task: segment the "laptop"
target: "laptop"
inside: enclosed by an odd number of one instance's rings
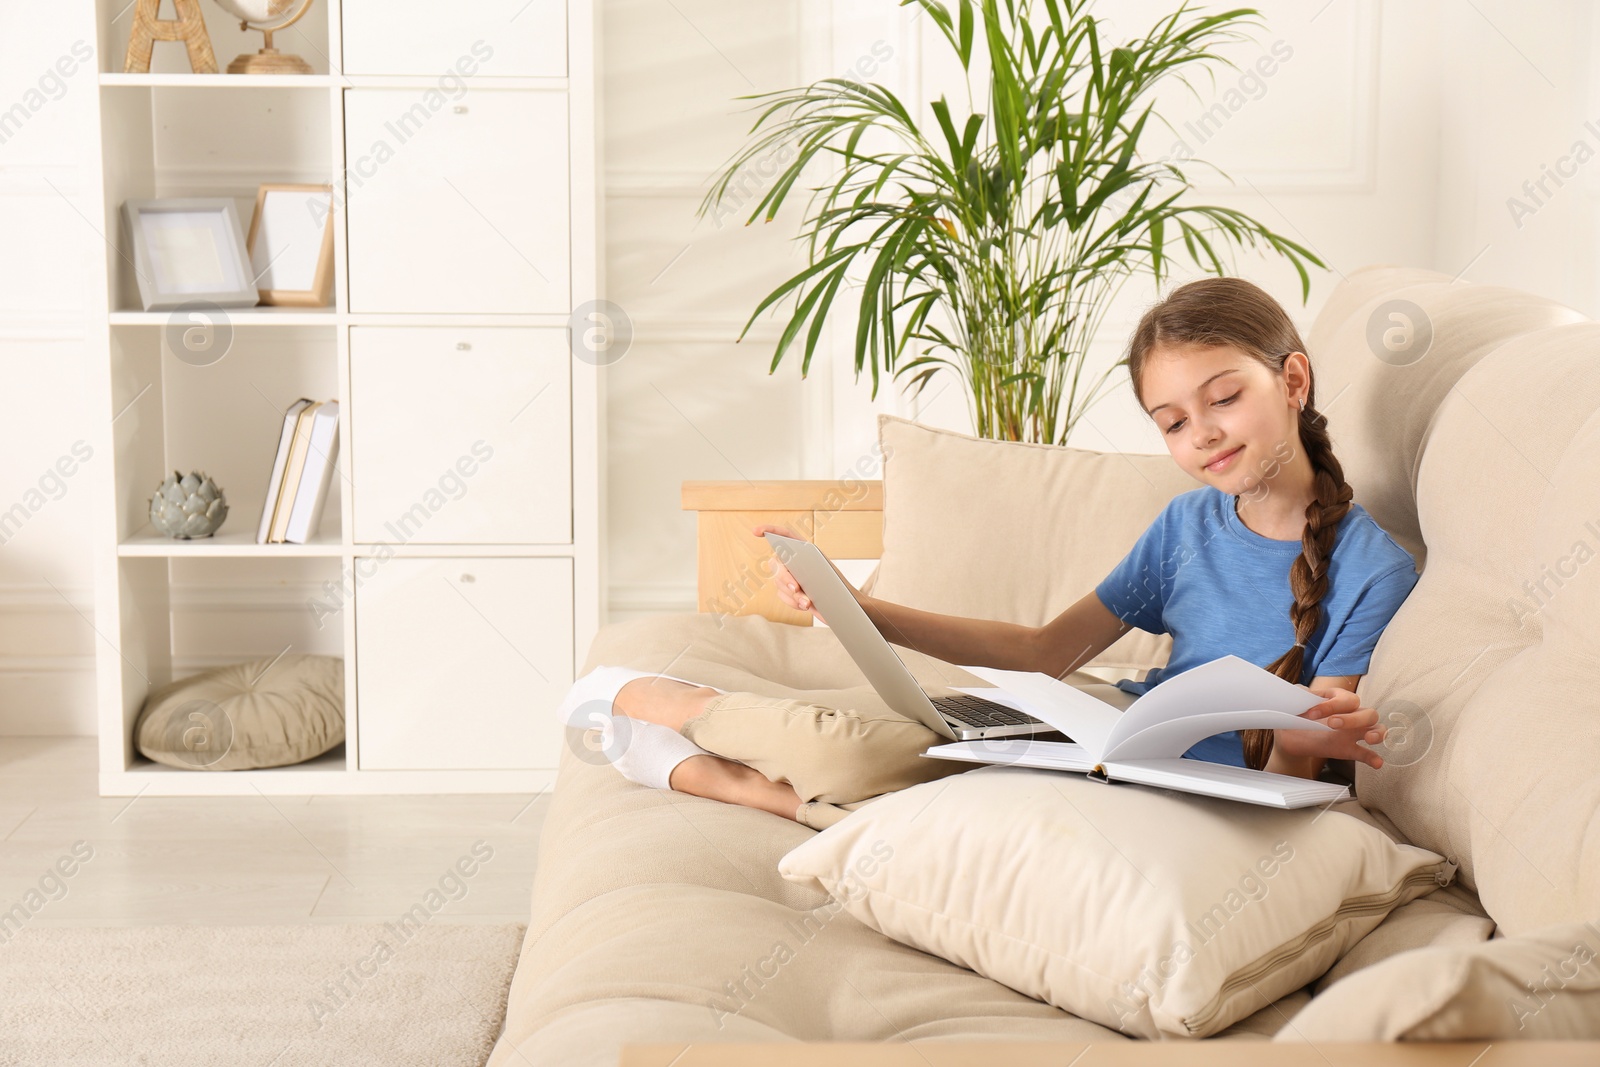
[[[1054,728],[1036,718],[1008,706],[963,693],[931,698],[916,680],[862,608],[831,561],[814,544],[767,531],[765,536],[778,559],[790,570],[874,689],[894,711],[916,720],[942,736],[954,740],[1013,737],[1055,732]]]

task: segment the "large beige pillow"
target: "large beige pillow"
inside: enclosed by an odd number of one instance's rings
[[[1094,589],[1126,554],[1171,498],[1199,486],[1166,455],[1107,453],[1067,447],[986,440],[882,414],[878,421],[883,460],[883,554],[870,591],[875,597],[929,611],[1039,626]],[[1166,663],[1172,639],[1133,629],[1086,665],[1124,678]]]
[[[1450,882],[1456,868],[1434,853],[1395,841],[1363,819],[1335,810],[1280,810],[1132,785],[1107,785],[1072,774],[999,766],[989,766],[881,796],[789,852],[778,863],[784,878],[824,889],[858,920],[905,944],[937,955],[1071,1013],[1140,1038],[1211,1036],[1317,978],[1395,908]]]
[[[344,741],[344,678],[342,657],[308,654],[291,654],[213,668],[162,686],[149,695],[134,728],[137,747],[148,759],[180,769],[219,771],[274,767],[298,763],[325,753]]]
[[[1317,996],[1274,1037],[1280,1041],[1502,1040],[1600,1040],[1600,921],[1558,924],[1515,937],[1501,937],[1469,946],[1445,945],[1407,951],[1342,979]]]

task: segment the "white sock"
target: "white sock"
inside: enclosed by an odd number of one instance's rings
[[[667,726],[616,714],[602,730],[603,750],[619,772],[631,781],[655,789],[670,789],[670,774],[680,762],[693,756],[709,754],[692,741]]]
[[[614,713],[614,701],[622,686],[638,678],[663,677],[693,685],[699,684],[686,679],[622,667],[601,665],[577,680],[555,713],[565,724],[580,728],[600,726],[603,752],[615,768],[631,781],[655,789],[670,789],[670,775],[677,765],[689,757],[709,753],[670,727]]]

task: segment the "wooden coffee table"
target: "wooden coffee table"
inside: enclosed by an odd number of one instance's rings
[[[1600,1063],[1600,1042],[1441,1042],[1310,1044],[1233,1040],[1219,1041],[1115,1043],[925,1041],[872,1043],[632,1044],[624,1046],[618,1067],[893,1067],[1179,1067],[1594,1067]]]

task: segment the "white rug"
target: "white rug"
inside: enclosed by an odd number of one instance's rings
[[[278,1067],[379,1064],[389,1067],[480,1067],[488,1057],[503,1024],[510,981],[525,928],[521,925],[396,925],[218,926],[175,925],[127,928],[23,928],[0,946],[0,1065],[108,1067],[113,1064]]]

